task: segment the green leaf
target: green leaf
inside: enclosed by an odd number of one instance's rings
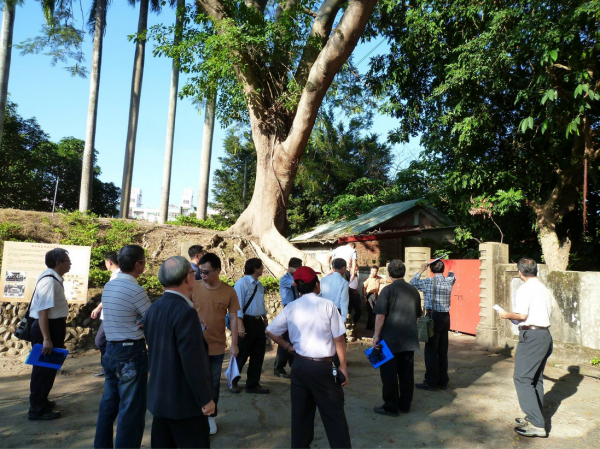
[[[556,61],[558,57],[558,50],[554,49],[556,50],[551,50],[549,53],[549,55],[553,61],[553,62],[557,62]]]

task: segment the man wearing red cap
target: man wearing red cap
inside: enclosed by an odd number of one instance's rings
[[[351,448],[349,429],[344,410],[344,395],[342,387],[348,385],[348,377],[346,361],[345,326],[335,305],[332,301],[319,297],[320,285],[316,272],[310,268],[302,266],[296,270],[293,277],[301,297],[285,307],[266,329],[266,334],[276,343],[295,355],[291,373],[292,424],[291,441],[291,448],[308,448],[314,438],[314,419],[317,406],[324,425],[330,447],[335,448]],[[333,357],[337,352],[341,365],[336,369],[333,365]],[[281,337],[287,330],[289,334],[290,344]]]

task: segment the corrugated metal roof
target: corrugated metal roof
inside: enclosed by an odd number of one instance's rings
[[[309,232],[298,236],[292,239],[291,242],[298,242],[317,239],[328,240],[332,240],[344,235],[354,235],[363,233],[372,230],[381,224],[395,217],[412,209],[419,204],[421,200],[412,200],[380,206],[367,213],[360,215],[356,220],[336,222],[332,222],[321,225]],[[454,224],[450,219],[433,207],[422,204],[421,206],[445,224]]]

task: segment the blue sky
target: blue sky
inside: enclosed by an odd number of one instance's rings
[[[134,52],[134,45],[126,38],[137,31],[139,7],[133,8],[123,1],[113,1],[107,13],[107,30],[104,41],[96,139],[95,146],[99,153],[99,165],[102,170],[101,180],[121,186]],[[55,141],[68,136],[84,139],[86,125],[89,90],[89,79],[73,78],[61,65],[51,66],[49,57],[41,55],[20,56],[16,48],[12,54],[11,70],[8,90],[12,101],[18,104],[18,113],[25,118],[36,117],[42,129]],[[158,207],[161,190],[171,69],[171,60],[152,56],[152,42],[147,45],[132,187],[142,188],[144,205],[150,207]],[[189,99],[178,100],[170,202],[179,204],[183,188],[193,188],[195,205],[197,200],[204,112],[199,113]],[[43,16],[39,2],[28,0],[23,6],[17,7],[14,34],[14,45],[38,35],[43,23]],[[218,157],[223,155],[222,144],[226,131],[216,122],[211,167],[211,175],[218,166]],[[412,159],[418,152],[417,141],[406,145],[396,145],[394,149],[399,163]],[[393,119],[382,116],[376,118],[376,126],[373,130],[385,141],[387,132],[396,125]],[[149,26],[159,23],[171,24],[174,20],[174,11],[167,6],[160,15],[150,13]],[[357,62],[379,43],[375,41],[359,45],[353,54]],[[86,34],[84,49],[88,70],[91,64],[92,38]],[[371,56],[387,51],[387,44],[382,43]],[[90,0],[82,0],[83,12],[87,18]],[[363,74],[368,66],[368,58],[358,67]],[[183,74],[180,78],[180,87],[185,84]]]

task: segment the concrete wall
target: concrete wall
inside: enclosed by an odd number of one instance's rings
[[[552,296],[552,306],[551,331],[554,341],[554,350],[553,357],[580,363],[589,363],[590,359],[600,354],[600,273],[596,272],[549,271],[546,265],[538,265],[538,276],[541,282],[550,289]],[[495,275],[495,291],[493,301],[507,310],[513,310],[515,305],[516,291],[523,283],[519,278],[516,264],[499,263],[494,267]],[[497,343],[493,346],[503,346],[514,349],[518,341],[518,328],[509,321],[496,318],[491,327],[497,331]],[[492,299],[488,297],[486,304],[493,306]]]

